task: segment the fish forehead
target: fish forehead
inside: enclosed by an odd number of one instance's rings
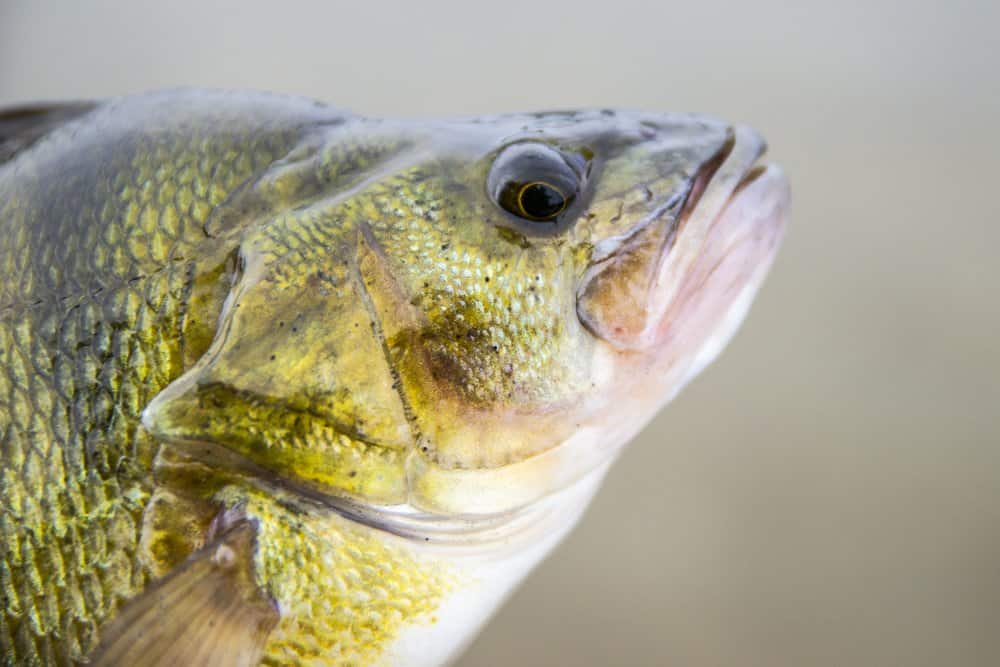
[[[444,117],[434,122],[464,126],[489,126],[495,130],[508,132],[527,131],[546,131],[595,136],[610,132],[620,133],[624,136],[647,136],[649,132],[661,132],[696,131],[707,128],[724,128],[728,126],[726,122],[708,115],[682,112],[654,112],[625,109],[580,109],[492,114],[463,117]]]
[[[404,134],[410,133],[435,142],[435,148],[441,152],[473,152],[522,141],[537,140],[550,143],[582,144],[608,157],[631,147],[643,144],[664,148],[679,148],[693,144],[716,143],[729,131],[730,123],[708,115],[674,112],[651,112],[632,110],[583,109],[526,113],[508,113],[478,116],[417,119],[359,119],[363,123],[370,123],[372,128],[394,128]]]

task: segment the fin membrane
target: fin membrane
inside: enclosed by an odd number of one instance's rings
[[[60,126],[91,111],[97,105],[93,103],[78,102],[80,103],[62,103],[33,106],[24,106],[5,109],[0,109],[0,164],[6,162],[39,139]]]
[[[267,636],[278,620],[278,613],[267,597],[254,582],[252,568],[255,527],[244,519],[195,554],[163,579],[151,585],[143,594],[126,604],[118,615],[102,632],[102,641],[88,661],[97,667],[139,665],[154,667],[177,666],[193,667],[236,666],[251,667],[258,664]]]

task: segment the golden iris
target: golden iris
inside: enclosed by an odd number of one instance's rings
[[[541,181],[534,181],[521,186],[517,195],[517,205],[520,212],[524,217],[536,220],[549,220],[559,215],[566,207],[567,203],[565,195],[554,185]]]

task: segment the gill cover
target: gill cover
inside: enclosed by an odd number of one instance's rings
[[[336,210],[344,192],[359,186],[403,149],[399,143],[372,137],[366,143],[332,142],[328,138],[309,141],[264,173],[213,214],[206,231],[212,236],[229,237],[239,246],[238,267],[210,349],[190,369],[155,398],[144,412],[144,425],[154,436],[179,446],[198,449],[229,464],[246,465],[321,492],[334,491],[382,503],[401,503],[407,498],[404,459],[411,440],[405,414],[373,322],[358,265],[356,230],[341,223]]]

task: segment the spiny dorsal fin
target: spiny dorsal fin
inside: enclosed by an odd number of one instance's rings
[[[61,103],[30,105],[0,109],[0,165],[54,129],[91,111],[97,104],[89,102],[68,102]]]
[[[233,526],[217,539],[191,556],[186,562],[126,605],[115,619],[102,631],[102,641],[90,659],[90,664],[98,667],[136,665],[153,667],[182,666],[190,667],[241,666],[250,667],[258,664],[267,636],[278,620],[278,613],[254,581],[252,568],[255,527],[244,519]]]

